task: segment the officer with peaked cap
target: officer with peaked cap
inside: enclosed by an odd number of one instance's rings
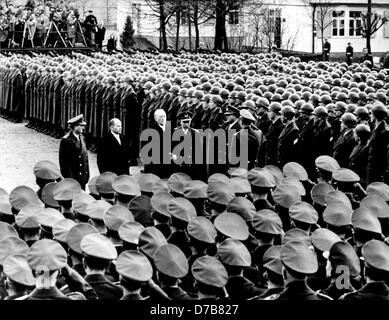
[[[281,111],[282,107],[280,103],[276,102],[272,102],[269,107],[269,117],[272,122],[269,127],[268,131],[266,135],[267,144],[266,153],[266,165],[277,165],[277,151],[278,139],[284,127],[281,117]]]
[[[294,109],[289,106],[284,106],[281,110],[281,119],[284,125],[283,129],[280,134],[278,138],[277,153],[277,163],[279,167],[283,167],[286,163],[297,160],[297,156],[296,149],[300,131],[296,124],[294,120],[295,114]]]
[[[353,129],[354,129],[357,123],[356,117],[351,113],[345,113],[341,118],[341,133],[339,137],[335,142],[333,148],[333,156],[338,162],[341,167],[347,167],[349,162],[349,158],[356,144],[354,137],[354,133]]]
[[[352,301],[357,300],[389,300],[389,288],[386,283],[389,272],[389,246],[383,242],[378,240],[369,240],[362,248],[362,255],[364,259],[365,267],[364,274],[366,279],[366,283],[362,288],[355,292],[347,294],[341,297],[340,300]]]
[[[285,282],[285,289],[280,294],[271,296],[266,299],[271,300],[275,299],[280,300],[332,300],[331,298],[322,294],[314,292],[307,284],[307,276],[315,273],[318,268],[317,258],[315,254],[305,243],[298,241],[289,241],[281,247],[281,259],[283,266],[283,271]]]
[[[84,130],[86,123],[84,120],[83,115],[78,116],[67,121],[71,131],[63,137],[60,143],[59,154],[59,162],[62,176],[65,178],[72,178],[80,183],[81,187],[85,190],[85,187],[89,180],[89,169],[88,154],[84,138],[82,134]]]

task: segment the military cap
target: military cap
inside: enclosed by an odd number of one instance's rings
[[[317,228],[311,235],[311,241],[314,247],[322,252],[329,251],[334,244],[340,241],[341,241],[340,237],[330,230],[325,228]]]
[[[351,218],[352,224],[355,229],[358,229],[374,233],[381,234],[382,234],[382,230],[381,225],[378,219],[370,209],[366,207],[361,206],[354,211]]]
[[[187,182],[193,180],[188,175],[184,173],[178,172],[179,173],[175,173],[170,176],[167,183],[170,190],[179,194],[183,195],[183,192],[184,186]]]
[[[73,198],[82,192],[81,185],[76,180],[69,178],[67,178],[62,180],[56,184],[53,191],[54,197],[55,200],[60,201],[68,201],[73,200]]]
[[[183,278],[188,274],[189,268],[188,262],[186,257],[180,248],[173,244],[164,244],[157,249],[154,254],[153,257],[154,264],[158,271],[173,278]]]
[[[184,88],[181,88],[178,94],[180,96],[185,97],[187,93],[188,89]]]
[[[352,209],[352,205],[350,200],[345,193],[342,192],[338,190],[337,190],[329,192],[325,197],[325,200],[327,204],[326,205],[339,203],[344,205]]]
[[[278,245],[273,245],[275,246],[272,246],[266,250],[263,256],[263,267],[279,275],[282,275],[282,268],[281,253],[281,249],[282,247]]]
[[[335,190],[330,184],[323,182],[321,182],[317,184],[311,189],[311,197],[314,203],[317,203],[322,206],[325,206],[327,203],[325,199],[325,196],[330,192]]]
[[[195,260],[191,268],[192,274],[196,281],[215,287],[220,288],[224,287],[227,283],[228,279],[228,274],[225,268],[222,263],[215,258],[210,256],[206,255]]]
[[[14,254],[20,254],[24,256],[26,256],[28,252],[29,248],[25,241],[21,239],[16,235],[10,235],[1,239],[0,240],[0,265],[3,265],[4,262],[7,257]]]
[[[38,216],[40,212],[43,208],[41,206],[37,205],[27,205],[19,212],[15,219],[15,222],[18,227],[22,229],[34,229],[39,228],[39,225]]]
[[[46,206],[54,208],[60,208],[60,204],[54,198],[54,189],[56,185],[56,182],[52,182],[47,184],[46,184],[42,190],[41,195],[42,200]]]
[[[9,197],[8,193],[2,188],[0,188],[0,196],[5,196]]]
[[[387,107],[381,104],[382,103],[376,103],[378,104],[374,104],[372,109],[372,113],[373,115],[382,114],[386,115],[387,113]]]
[[[242,217],[246,222],[250,222],[252,221],[255,214],[256,214],[256,210],[254,205],[251,201],[244,197],[236,197],[229,202],[227,206],[227,210],[228,212],[235,213]]]
[[[298,163],[294,162],[290,162],[286,164],[285,164],[282,171],[285,177],[294,177],[301,181],[305,181],[308,180],[308,175],[304,167],[303,167]]]
[[[327,111],[326,107],[319,106],[315,108],[313,114],[318,117],[326,118],[328,115],[328,109]],[[328,104],[327,107],[329,106]]]
[[[312,104],[310,103],[306,103],[302,104],[300,108],[300,112],[308,115],[312,114],[314,112],[314,108]]]
[[[352,224],[351,219],[352,213],[352,209],[345,205],[346,204],[338,203],[330,203],[326,208],[323,213],[323,220],[328,224],[333,226],[340,227],[347,226]]]
[[[68,219],[62,219],[53,225],[52,230],[52,232],[54,239],[60,242],[65,243],[67,242],[67,236],[70,229],[74,227],[77,223],[72,220]]]
[[[115,205],[111,207],[106,211],[105,212],[103,218],[105,224],[109,230],[116,231],[116,233],[119,229],[119,228],[123,223],[132,222],[134,221],[134,218],[131,212],[126,207],[119,205]]]
[[[263,169],[270,173],[273,177],[275,180],[276,184],[280,183],[280,182],[284,177],[284,176],[281,170],[277,166],[271,165],[266,165]],[[258,168],[253,168],[256,170],[258,170]]]
[[[125,278],[140,282],[145,282],[149,281],[152,277],[153,273],[153,268],[148,258],[143,254],[137,251],[133,250],[128,250],[121,253],[118,257],[116,261],[116,269],[119,275]]]
[[[282,105],[278,102],[272,102],[269,107],[270,111],[271,111],[275,113],[280,114],[282,107]]]
[[[52,229],[56,223],[64,219],[66,219],[65,218],[62,213],[55,209],[49,208],[45,208],[41,210],[40,209],[38,216],[38,221],[40,226],[44,228],[48,228]]]
[[[207,197],[207,189],[208,185],[202,181],[200,180],[194,180],[187,182],[184,187],[183,191],[185,198],[190,199],[206,199]]]
[[[318,269],[318,263],[316,255],[312,251],[304,242],[292,240],[284,244],[281,249],[281,260],[283,264],[290,269],[296,272],[307,275],[316,273]]]
[[[42,239],[34,243],[30,248],[27,255],[27,261],[29,265],[32,270],[38,270],[38,268],[42,268],[43,266],[50,271],[61,270],[67,263],[67,256],[66,252],[62,246],[57,242],[53,240],[46,239]]]
[[[137,196],[141,194],[141,190],[139,184],[134,178],[127,175],[123,175],[117,176],[115,175],[110,183],[112,188],[111,192],[107,193],[111,193],[115,192],[119,194],[131,196]]]
[[[45,161],[40,161],[36,163],[33,170],[36,177],[45,180],[56,180],[60,178],[61,174],[59,169],[57,165],[50,161],[43,160]]]
[[[80,125],[85,126],[87,124],[84,120],[84,118],[83,114],[81,114],[77,116],[69,120],[68,120],[67,124],[70,125],[77,126],[75,125]]]
[[[334,172],[339,169],[340,169],[340,167],[337,161],[332,157],[325,155],[324,155],[316,158],[315,163],[316,167],[323,170],[330,172]]]
[[[289,229],[283,236],[282,240],[282,244],[285,244],[290,241],[300,241],[304,243],[308,246],[311,246],[311,238],[308,232],[304,230],[297,228],[291,228],[293,229]]]
[[[126,222],[120,225],[118,232],[120,239],[128,243],[134,244],[138,245],[139,237],[141,233],[145,230],[144,226],[137,222],[133,221],[134,222]]]
[[[86,207],[85,215],[92,219],[103,221],[104,214],[108,209],[112,207],[112,205],[106,201],[104,200],[97,200],[92,203],[88,204],[87,209]]]
[[[197,216],[194,218],[188,223],[187,230],[189,236],[199,241],[204,242],[210,244],[214,244],[217,234],[216,230],[214,226],[210,221],[210,220],[204,217],[200,216]]]
[[[223,205],[227,205],[234,197],[235,199],[235,193],[232,187],[229,183],[219,182],[212,182],[208,184],[207,193],[208,199],[213,202],[219,204]]]
[[[148,174],[142,174],[138,179],[138,183],[141,191],[143,192],[152,193],[155,185],[159,180],[162,180],[159,177],[151,173],[146,173]]]
[[[333,172],[332,177],[335,180],[339,182],[355,183],[360,181],[360,177],[353,171],[349,169],[345,168],[340,168]]]
[[[208,179],[208,184],[210,184],[214,182],[218,182],[229,183],[229,179],[225,174],[219,173],[213,173]]]
[[[171,216],[168,209],[168,203],[174,198],[170,193],[166,192],[159,192],[154,194],[151,198],[150,202],[153,210],[167,217]]]
[[[236,177],[242,177],[247,178],[248,176],[248,170],[244,168],[231,168],[230,170],[230,174],[231,178]]]
[[[252,186],[263,188],[274,188],[276,185],[276,181],[273,175],[268,170],[260,168],[254,168],[249,171],[247,176],[248,180]]]
[[[168,210],[171,216],[182,221],[188,222],[192,219],[197,215],[196,210],[192,203],[188,200],[184,198],[180,197],[176,198],[174,198],[169,201],[168,206]]]
[[[248,227],[243,218],[234,213],[226,212],[217,216],[214,221],[214,225],[217,231],[228,237],[235,239],[244,241],[248,238],[249,234]]]
[[[317,223],[318,219],[318,214],[316,210],[313,206],[306,202],[302,201],[300,201],[291,206],[289,209],[290,218],[297,221],[303,222],[309,224],[313,224]]]
[[[357,123],[357,119],[355,115],[352,113],[350,113],[354,111],[355,110],[350,110],[350,111],[341,116],[341,122],[348,127],[353,128],[355,127]]]
[[[368,207],[377,218],[389,218],[389,207],[387,203],[384,199],[379,196],[375,195],[368,195],[361,201],[360,206],[361,207]]]
[[[132,199],[129,205],[129,209],[133,215],[136,222],[138,222],[145,226],[148,225],[153,224],[153,220],[151,215],[152,211],[151,200],[149,197],[142,195],[136,197]]]
[[[368,195],[375,195],[380,197],[385,201],[389,201],[389,186],[386,184],[382,182],[373,182],[367,186],[366,193]]]
[[[97,196],[99,196],[98,192],[97,192],[95,184],[96,184],[96,179],[97,181],[98,176],[95,176],[90,179],[88,183],[88,187],[90,194]]]
[[[139,236],[139,247],[142,252],[147,256],[152,259],[154,255],[154,254],[159,247],[165,244],[167,244],[167,241],[161,231],[154,227],[147,227]]]
[[[68,231],[66,241],[67,244],[70,249],[79,254],[82,254],[82,252],[80,244],[82,239],[87,235],[93,233],[98,233],[98,230],[90,224],[88,223],[78,223],[78,224],[74,226]]]
[[[331,263],[333,268],[336,269],[337,266],[347,266],[351,277],[355,277],[359,275],[361,271],[360,262],[359,258],[356,253],[354,248],[346,241],[338,241],[332,245],[329,251],[328,258]]]
[[[262,97],[261,97],[256,101],[256,105],[260,108],[262,107],[266,109],[269,109],[270,104],[268,100],[266,98]]]
[[[231,178],[230,179],[230,183],[232,187],[234,190],[235,194],[247,194],[251,193],[251,186],[247,178],[241,177],[233,177]]]
[[[108,171],[99,175],[97,179],[96,180],[96,184],[95,184],[97,192],[100,194],[111,194],[115,192],[112,185],[113,181],[117,176],[115,173],[109,172]]]
[[[40,205],[44,207],[43,203],[40,200],[35,192],[31,188],[24,186],[20,186],[15,188],[11,191],[11,192],[9,196],[9,201],[12,207],[16,209],[16,210],[20,210],[25,206],[31,204],[35,204]]]
[[[193,115],[190,111],[186,111],[181,113],[180,112],[177,116],[177,119],[180,120],[191,120],[193,116]]]
[[[273,196],[274,201],[279,205],[283,207],[288,209],[294,204],[302,200],[298,190],[296,189],[292,189],[291,190],[290,185],[278,185],[274,191]]]
[[[363,245],[361,252],[365,262],[368,266],[382,271],[389,272],[389,246],[385,243],[381,241],[377,240],[370,240]]]
[[[255,122],[256,120],[252,114],[247,110],[245,109],[241,109],[240,112],[240,117],[243,119],[249,120],[250,121]]]
[[[251,264],[251,257],[250,253],[247,248],[243,243],[238,240],[229,238],[220,243],[217,249],[217,256],[222,263],[226,265],[232,266],[245,267],[249,267]]]
[[[305,196],[306,195],[306,191],[303,184],[300,181],[293,177],[285,177],[280,181],[279,185],[288,185],[293,188],[296,188],[301,196]]]
[[[0,195],[0,214],[5,215],[11,216],[13,215],[12,210],[12,208],[9,202],[9,196],[7,195]]]
[[[254,216],[252,221],[252,225],[257,232],[259,232],[269,234],[277,235],[281,234],[282,230],[282,223],[280,218],[277,213],[271,210],[267,209],[265,209],[258,211]]]
[[[115,260],[117,257],[117,252],[115,247],[111,241],[105,236],[98,233],[92,233],[83,237],[80,244],[81,249],[84,255],[100,259],[109,260]]]
[[[226,108],[225,115],[236,115],[238,117],[240,116],[240,112],[239,109],[233,106],[229,106]]]
[[[19,284],[29,287],[35,286],[35,279],[31,269],[27,262],[27,256],[28,247],[25,254],[16,253],[9,256],[4,260],[3,267],[3,272],[8,279]]]
[[[73,208],[75,212],[79,214],[86,215],[87,208],[89,204],[94,203],[96,200],[90,195],[85,193],[81,193],[79,194],[73,198],[72,205]]]

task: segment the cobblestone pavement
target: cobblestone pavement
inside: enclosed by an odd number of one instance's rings
[[[26,123],[20,123],[16,124],[0,118],[0,187],[9,192],[18,185],[26,185],[37,191],[38,187],[35,183],[35,177],[33,173],[33,168],[36,162],[43,160],[50,160],[58,165],[59,140],[25,127]],[[90,176],[99,175],[96,162],[96,155],[89,152]]]

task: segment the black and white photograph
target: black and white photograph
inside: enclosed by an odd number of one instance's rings
[[[244,313],[243,303],[263,305],[268,301],[339,301],[338,305],[357,300],[389,300],[389,0],[0,0],[0,300],[74,300],[95,301],[144,300],[147,304],[144,319],[222,316],[233,318]]]

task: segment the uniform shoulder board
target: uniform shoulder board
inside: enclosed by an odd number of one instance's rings
[[[267,301],[272,300],[277,300],[280,296],[280,294],[273,294],[263,299],[264,300],[269,300]]]
[[[316,292],[316,295],[319,297],[325,298],[327,300],[335,300],[329,296],[319,292]]]

